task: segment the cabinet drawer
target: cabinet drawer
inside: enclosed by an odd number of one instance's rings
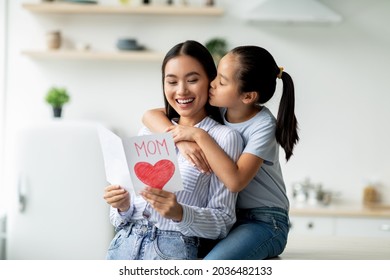
[[[335,234],[339,236],[355,236],[378,237],[386,237],[390,238],[390,219],[366,218],[336,218],[335,223],[336,224],[335,229],[336,229]]]
[[[291,224],[290,233],[293,234],[297,234],[328,235],[332,235],[334,232],[334,219],[330,217],[299,217],[291,216],[290,219]]]

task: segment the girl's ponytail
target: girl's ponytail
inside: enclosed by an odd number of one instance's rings
[[[287,72],[283,72],[283,68],[280,68],[281,70],[278,76],[283,82],[283,91],[279,106],[276,125],[276,139],[283,149],[284,149],[287,162],[293,154],[294,145],[295,146],[299,140],[298,131],[298,125],[296,117],[294,112],[295,106],[295,94],[293,81],[291,77]]]

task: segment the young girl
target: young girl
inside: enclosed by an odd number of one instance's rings
[[[230,160],[215,142],[203,130],[183,126],[169,127],[167,130],[172,132],[175,142],[194,141],[199,145],[201,152],[186,152],[188,160],[199,166],[204,158],[213,171],[229,190],[239,193],[237,204],[237,222],[227,237],[219,242],[204,259],[263,259],[275,257],[282,253],[286,245],[289,228],[289,205],[279,160],[279,145],[284,149],[287,162],[292,155],[294,146],[299,141],[297,123],[294,111],[294,86],[290,75],[277,65],[271,54],[265,49],[255,46],[241,46],[230,51],[219,63],[217,76],[211,84],[209,99],[211,105],[221,107],[224,119],[224,123],[240,132],[244,139],[245,147],[243,152],[236,164]],[[280,102],[277,119],[272,114],[263,104],[271,99],[275,91],[277,77],[283,81],[283,94]],[[155,130],[165,128],[169,125],[161,116],[161,111],[157,109],[148,112],[144,117],[145,124]]]
[[[216,239],[225,237],[236,220],[235,213],[235,206],[237,195],[229,191],[215,175],[202,173],[179,154],[178,163],[183,182],[184,190],[173,193],[166,191],[147,187],[141,193],[141,197],[131,194],[119,186],[111,185],[106,188],[104,198],[111,205],[110,218],[117,231],[116,235],[111,243],[107,256],[108,259],[196,259],[200,238]],[[219,109],[208,105],[208,95],[210,82],[216,77],[216,70],[212,57],[205,47],[196,41],[187,41],[173,47],[167,54],[163,62],[162,71],[165,107],[168,118],[178,125],[195,126],[207,132],[223,149],[233,160],[237,160],[242,151],[243,145],[242,139],[238,132],[223,125],[211,118],[221,119]],[[143,129],[140,134],[151,134],[147,129]]]

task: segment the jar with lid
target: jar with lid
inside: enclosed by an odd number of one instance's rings
[[[59,49],[61,45],[61,35],[60,31],[51,31],[46,33],[46,41],[48,49]]]
[[[363,191],[363,204],[366,205],[371,205],[378,202],[378,194],[377,189],[372,185],[370,184],[366,186]]]

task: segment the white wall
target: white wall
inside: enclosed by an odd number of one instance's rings
[[[289,191],[293,183],[309,177],[315,182],[323,184],[324,188],[341,192],[344,201],[360,202],[365,180],[373,178],[378,181],[384,202],[390,203],[390,167],[389,156],[390,130],[386,120],[390,118],[390,110],[386,110],[390,100],[387,77],[390,60],[390,20],[387,15],[390,8],[390,2],[386,0],[325,0],[321,1],[345,17],[343,23],[332,25],[295,25],[248,23],[239,18],[237,12],[243,8],[245,1],[221,0],[217,4],[227,9],[223,17],[190,17],[87,15],[36,15],[21,9],[20,1],[9,1],[9,65],[7,97],[7,123],[10,128],[26,122],[37,122],[51,118],[51,110],[43,101],[44,92],[52,85],[66,86],[72,97],[71,103],[64,108],[64,116],[68,119],[89,119],[98,120],[120,129],[123,134],[134,135],[140,127],[140,118],[146,109],[162,105],[160,62],[117,62],[34,60],[20,54],[22,49],[43,48],[45,31],[60,29],[69,44],[70,40],[89,42],[97,49],[114,49],[117,37],[135,37],[148,48],[165,52],[176,43],[188,39],[193,39],[203,42],[215,36],[226,37],[231,47],[246,44],[256,44],[269,49],[279,64],[294,77],[296,88],[296,112],[300,127],[301,140],[291,161],[283,166],[286,183]],[[278,102],[277,97],[269,105],[275,112]]]
[[[4,153],[4,140],[5,136],[4,132],[5,116],[5,102],[6,80],[6,64],[5,60],[6,54],[6,43],[5,45],[6,37],[6,24],[7,26],[6,8],[8,0],[0,1],[0,214],[1,216],[1,208],[3,204],[4,199],[4,195],[1,195],[4,191],[3,182],[3,175]],[[1,249],[0,252],[1,255]]]

